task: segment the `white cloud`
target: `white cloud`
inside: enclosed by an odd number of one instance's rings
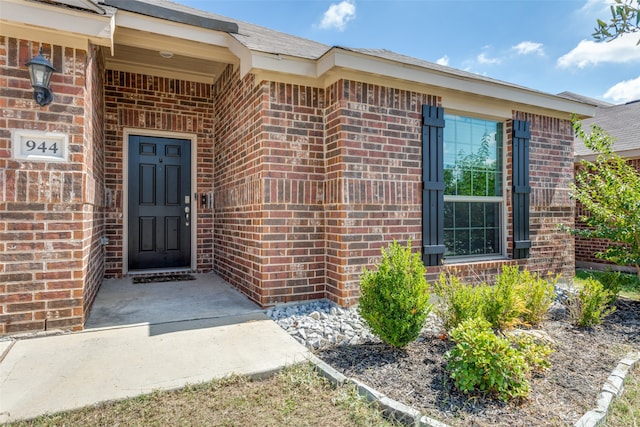
[[[614,0],[587,0],[581,9],[584,13],[595,12],[600,13],[604,11],[609,12],[609,6],[616,3]],[[609,14],[605,16],[611,16]]]
[[[323,29],[336,29],[342,32],[345,28],[347,23],[355,18],[356,10],[356,6],[354,2],[350,0],[344,0],[339,3],[331,5],[327,11],[325,11],[324,15],[319,27]]]
[[[640,48],[636,47],[637,39],[637,34],[628,34],[609,42],[598,42],[583,40],[572,50],[558,59],[556,64],[561,68],[568,68],[573,67],[584,68],[589,65],[597,65],[601,63],[621,63],[640,62]]]
[[[446,55],[444,55],[444,56],[436,60],[436,63],[440,65],[447,66],[449,65],[449,57]]]
[[[516,53],[522,55],[535,54],[543,56],[544,54],[543,44],[529,41],[524,41],[512,47],[512,49],[516,51]]]
[[[620,103],[632,101],[640,99],[640,75],[638,78],[624,81],[620,82],[608,89],[608,91],[604,94],[604,98],[611,99],[616,103]]]
[[[477,62],[480,64],[498,64],[502,61],[498,58],[491,58],[484,54],[486,53],[482,53],[477,56]]]

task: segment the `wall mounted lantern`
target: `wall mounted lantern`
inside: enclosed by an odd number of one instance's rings
[[[53,98],[50,88],[50,82],[52,74],[56,70],[52,65],[43,55],[43,50],[41,46],[39,55],[38,55],[25,64],[29,70],[31,84],[34,89],[34,98],[39,105],[44,106],[49,104]]]

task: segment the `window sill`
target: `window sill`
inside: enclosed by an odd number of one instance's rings
[[[470,257],[459,257],[444,259],[444,265],[470,264],[476,263],[497,262],[513,261],[512,259],[504,255],[492,255],[494,256]]]

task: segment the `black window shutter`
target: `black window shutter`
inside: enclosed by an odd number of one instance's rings
[[[512,193],[513,197],[513,258],[516,259],[528,258],[531,245],[529,229],[529,220],[530,198],[531,188],[529,184],[529,155],[530,133],[530,125],[529,121],[513,120],[513,189]]]
[[[422,218],[423,261],[426,266],[436,266],[441,264],[445,253],[444,238],[444,190],[445,186],[443,168],[443,148],[444,108],[435,106],[423,105],[422,110],[423,117],[422,136],[422,177],[423,185]]]

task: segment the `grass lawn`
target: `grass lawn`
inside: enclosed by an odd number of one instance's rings
[[[640,301],[640,284],[636,274],[623,273],[619,273],[619,277],[621,284],[621,289],[620,296]],[[587,278],[592,277],[599,281],[606,280],[608,275],[617,275],[618,273],[612,272],[605,272],[593,270],[577,270],[574,280],[577,285],[582,284]]]
[[[607,426],[612,427],[640,427],[640,365],[636,365],[630,376],[626,377],[625,388],[622,396],[614,400],[607,418]]]
[[[167,392],[156,392],[130,399],[97,405],[78,410],[44,416],[25,422],[12,424],[16,426],[163,426],[167,425],[196,426],[212,425],[219,426],[376,426],[390,426],[394,425],[385,420],[376,408],[359,397],[353,386],[332,387],[327,381],[316,373],[310,365],[303,364],[290,367],[265,380],[254,380],[237,376]]]

